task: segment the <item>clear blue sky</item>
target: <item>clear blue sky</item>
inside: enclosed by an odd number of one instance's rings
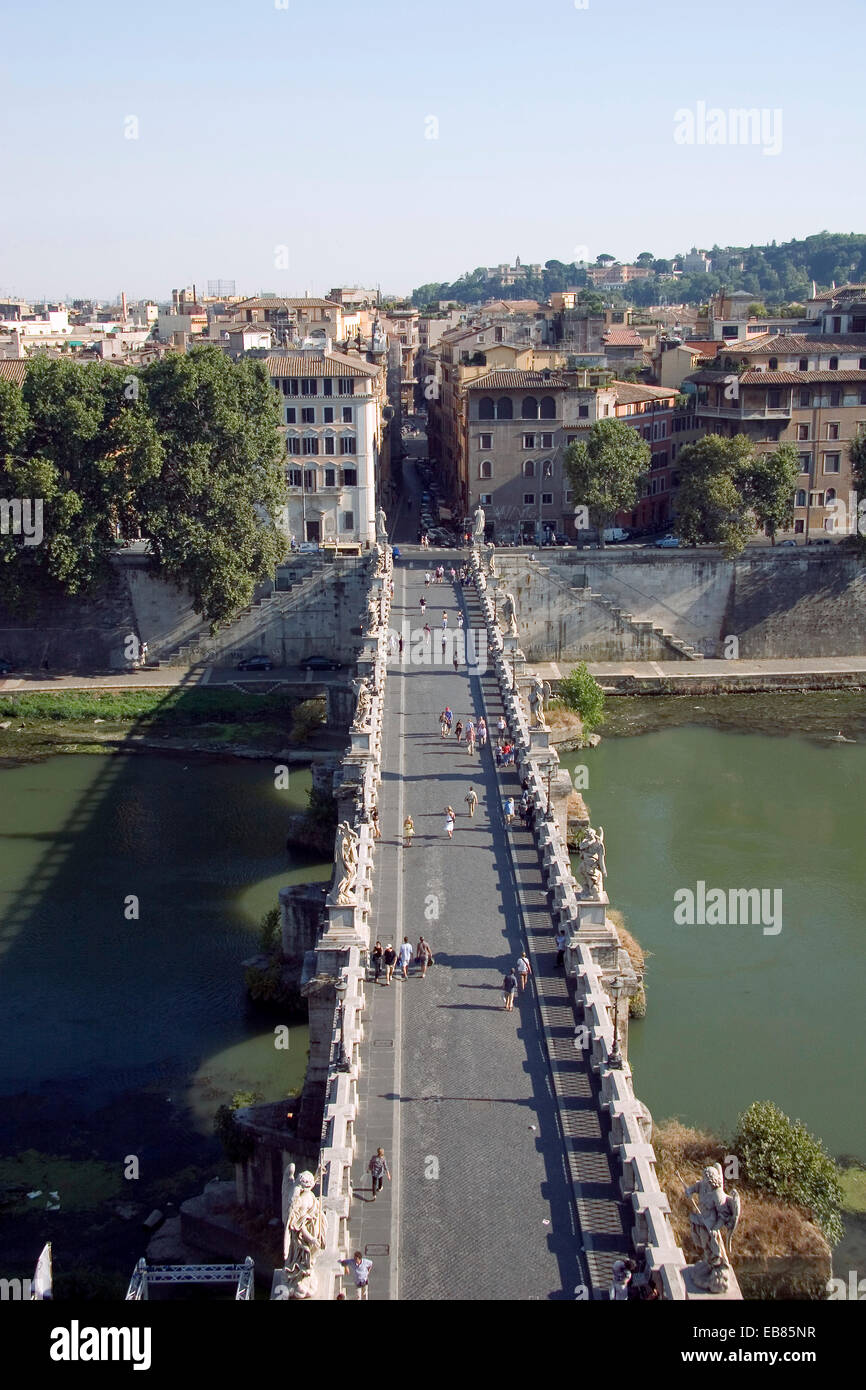
[[[240,292],[321,293],[335,283],[376,284],[397,291],[500,261],[572,260],[577,246],[628,258],[645,249],[664,257],[701,245],[783,240],[817,231],[864,231],[865,84],[856,64],[866,30],[864,0],[789,1],[782,7],[742,0],[708,8],[685,0],[589,0],[585,10],[568,0],[449,0],[413,6],[402,0],[75,0],[31,0],[0,20],[4,66],[0,129],[5,195],[0,213],[0,293],[166,297],[173,286],[234,277]],[[782,109],[782,153],[766,156],[760,146],[676,144],[674,113],[712,106]],[[139,119],[139,139],[123,138],[128,115]],[[288,269],[275,268],[275,247],[288,247]],[[429,115],[439,122],[438,139],[424,139]]]

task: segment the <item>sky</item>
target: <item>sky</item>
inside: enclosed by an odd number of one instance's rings
[[[820,231],[865,232],[866,85],[845,56],[862,50],[866,13],[862,0],[790,0],[781,8],[747,0],[706,7],[689,0],[447,0],[412,6],[401,0],[156,0],[135,4],[106,0],[31,0],[0,18],[4,70],[0,122],[4,197],[0,201],[0,295],[168,299],[172,288],[234,278],[239,293],[324,294],[331,286],[360,284],[402,294],[428,281],[450,281],[475,266],[589,258],[605,252],[627,260],[645,249],[663,258],[697,247],[782,241]],[[727,113],[733,108],[758,109],[763,121],[747,144]]]

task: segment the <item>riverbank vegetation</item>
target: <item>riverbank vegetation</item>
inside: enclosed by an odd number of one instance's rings
[[[556,697],[551,700],[552,724],[566,711],[579,716],[584,734],[589,735],[605,721],[605,695],[602,689],[589,672],[586,663],[582,662],[560,681]]]
[[[739,1118],[733,1136],[722,1136],[688,1127],[673,1119],[654,1127],[653,1136],[659,1180],[670,1200],[672,1225],[677,1239],[690,1261],[696,1257],[690,1233],[691,1200],[685,1196],[682,1179],[689,1185],[698,1180],[704,1165],[721,1163],[727,1189],[736,1188],[742,1199],[741,1220],[728,1250],[745,1298],[774,1299],[824,1299],[831,1272],[831,1248],[842,1236],[841,1213],[846,1201],[838,1168],[819,1141],[797,1121],[791,1121],[770,1101],[755,1102]]]
[[[866,693],[859,691],[786,691],[697,696],[619,696],[608,698],[605,707],[604,737],[630,737],[672,727],[694,724],[732,732],[774,735],[797,734],[825,743],[840,731],[847,737],[857,740],[866,738]]]

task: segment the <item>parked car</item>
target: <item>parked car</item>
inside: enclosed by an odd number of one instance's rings
[[[264,655],[260,655],[243,659],[237,663],[236,669],[242,671],[269,670],[273,670],[273,663],[271,659]]]
[[[342,663],[333,658],[319,655],[312,655],[301,662],[300,664],[303,669],[312,670],[338,670],[342,668]]]
[[[812,538],[808,539],[807,544],[811,546],[828,546],[832,544],[830,537],[820,537],[818,538]]]
[[[618,527],[614,527],[603,530],[603,538],[606,543],[615,543],[628,540],[630,535],[630,531]]]
[[[303,542],[298,547],[298,551],[301,553],[316,553],[320,550],[320,546],[318,542]]]
[[[778,548],[790,547],[796,547],[797,543],[794,539],[789,539],[782,540],[782,541],[778,543]]]
[[[678,537],[671,534],[668,534],[656,540],[653,544],[655,548],[677,548],[681,545]]]
[[[5,675],[10,673],[13,669],[12,663],[5,659],[0,658],[0,675]]]

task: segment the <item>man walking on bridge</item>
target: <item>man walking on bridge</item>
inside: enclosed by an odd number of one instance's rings
[[[469,787],[469,792],[465,798],[468,808],[468,813],[470,818],[474,818],[475,813],[478,803],[478,798],[477,794],[472,786]]]

